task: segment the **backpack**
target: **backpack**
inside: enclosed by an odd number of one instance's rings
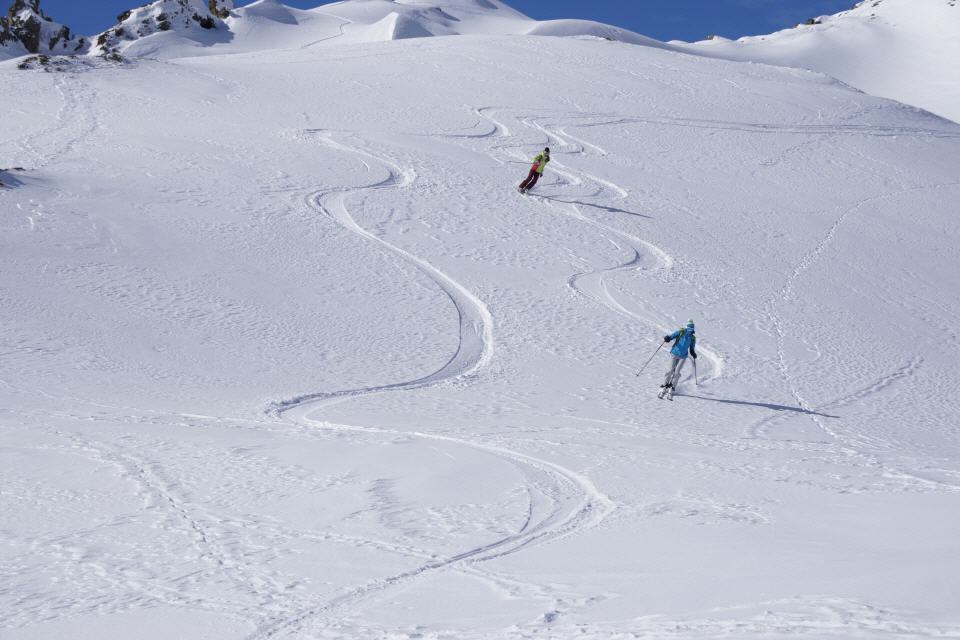
[[[678,345],[683,338],[686,334],[686,327],[680,329],[677,337],[674,341],[674,346]],[[696,334],[694,330],[691,339],[691,343],[688,349],[693,348],[695,344],[696,340]]]

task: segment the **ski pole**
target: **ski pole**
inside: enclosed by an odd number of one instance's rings
[[[662,341],[651,358],[647,361],[636,375],[638,377],[652,361],[664,344]]]
[[[695,380],[696,386],[699,386],[699,383],[697,369],[697,360],[695,357],[693,360],[695,375]]]

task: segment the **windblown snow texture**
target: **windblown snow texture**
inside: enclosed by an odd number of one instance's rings
[[[20,639],[85,638],[459,638],[939,638],[960,636],[960,462],[956,200],[960,197],[960,126],[811,72],[706,58],[598,38],[545,38],[483,30],[523,19],[495,0],[457,0],[427,21],[418,4],[369,0],[300,12],[266,1],[231,11],[212,31],[233,38],[207,47],[177,28],[124,42],[156,55],[122,64],[78,64],[63,74],[19,70],[17,59],[0,63],[4,120],[0,153],[0,295],[0,636]],[[700,387],[687,367],[672,403],[656,399],[669,360],[664,349],[639,378],[635,374],[669,333],[692,317],[697,323]],[[452,25],[467,36],[373,41],[416,14],[420,26]],[[533,155],[548,144],[553,160],[529,198],[515,193]],[[398,15],[379,27],[385,3]]]

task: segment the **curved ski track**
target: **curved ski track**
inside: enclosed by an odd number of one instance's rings
[[[309,417],[325,406],[346,399],[363,397],[394,391],[410,391],[449,383],[473,376],[491,361],[493,350],[493,320],[484,303],[461,284],[423,259],[377,236],[359,225],[346,207],[345,199],[349,194],[374,190],[407,188],[416,180],[416,172],[357,146],[351,146],[335,140],[331,131],[309,130],[304,134],[313,137],[328,148],[361,157],[368,167],[371,162],[385,165],[388,175],[382,180],[359,188],[340,187],[321,189],[307,196],[307,205],[351,232],[412,264],[437,284],[446,294],[457,309],[460,325],[460,340],[456,352],[444,366],[432,373],[414,380],[373,387],[332,392],[320,392],[274,403],[267,413],[287,418],[299,424],[335,431],[391,436],[402,436],[466,447],[503,459],[517,466],[531,480],[527,490],[531,497],[525,523],[517,532],[494,541],[446,557],[434,558],[407,571],[359,585],[332,599],[326,600],[264,625],[250,636],[250,640],[275,637],[287,632],[295,634],[315,619],[334,613],[394,586],[446,569],[453,569],[500,583],[522,584],[481,570],[476,563],[504,557],[536,544],[543,544],[598,525],[616,506],[585,476],[552,462],[502,447],[441,434],[402,431],[377,427],[336,424]]]
[[[64,155],[72,151],[97,130],[100,125],[95,112],[89,105],[93,103],[95,94],[87,85],[76,83],[74,74],[58,74],[54,84],[61,101],[55,117],[54,122],[36,131],[30,132],[13,141],[25,156],[30,156],[34,159],[32,163],[22,160],[18,162],[29,170],[38,170],[44,168]],[[50,149],[38,148],[39,144],[52,138],[53,143]]]
[[[847,218],[869,204],[915,191],[956,186],[956,182],[933,185],[908,187],[862,200],[843,210],[824,237],[799,263],[779,291],[766,301],[765,306],[776,331],[778,366],[791,393],[817,427],[834,439],[847,454],[863,460],[866,464],[880,469],[887,475],[900,478],[910,484],[930,490],[959,491],[960,487],[951,483],[926,477],[891,464],[856,447],[855,439],[830,427],[803,398],[790,375],[784,347],[785,332],[775,308],[777,299],[787,301],[798,278],[818,260]],[[567,281],[577,292],[623,316],[642,322],[662,326],[655,318],[641,316],[622,305],[609,291],[604,276],[623,271],[650,270],[666,270],[672,267],[672,258],[658,247],[633,235],[600,223],[584,215],[577,203],[535,196],[555,208],[558,202],[569,204],[570,210],[560,209],[565,215],[591,225],[626,242],[633,255],[625,262],[616,266],[575,274]],[[555,130],[530,117],[520,117],[521,124],[543,133],[548,144],[555,145],[565,153],[584,155],[590,150],[600,156],[608,155],[601,147],[572,136],[562,129]],[[911,375],[920,365],[920,360],[915,360],[864,389],[850,393],[817,410],[827,410],[846,405]],[[575,185],[594,183],[594,197],[612,191],[621,200],[629,194],[622,187],[554,161],[552,164],[560,168],[559,173]],[[851,127],[832,132],[820,127],[796,127],[796,133],[819,134],[837,133],[871,135],[922,135],[939,136],[940,132],[923,130],[887,129],[871,127]],[[483,108],[473,111],[493,124],[493,131],[488,135],[506,139],[512,137],[507,126],[487,113],[491,109]],[[764,419],[748,428],[749,437],[760,437],[765,426],[790,416],[782,412]],[[705,349],[700,349],[713,363],[713,373],[703,379],[715,379],[722,374],[723,362],[721,357]],[[517,160],[526,160],[522,144],[497,146],[509,150],[510,158]],[[779,131],[779,127],[756,125],[742,129],[756,133]],[[645,259],[644,250],[655,255],[659,263],[650,267]],[[607,122],[586,123],[581,126],[601,126]],[[670,120],[659,123],[675,125],[680,123]],[[627,121],[655,122],[651,120],[623,119]],[[949,138],[956,134],[943,133]],[[699,127],[708,123],[694,123]]]
[[[308,196],[307,204],[346,229],[396,255],[416,267],[437,284],[451,300],[459,315],[460,338],[457,350],[446,364],[438,370],[415,380],[380,386],[334,392],[322,392],[301,396],[276,403],[269,409],[272,413],[281,414],[297,407],[340,398],[361,396],[395,390],[411,390],[468,377],[486,366],[492,358],[493,346],[493,320],[484,303],[463,286],[425,260],[386,241],[358,225],[345,206],[345,197],[353,192],[410,187],[416,178],[414,171],[401,169],[397,164],[360,149],[351,147],[335,141],[328,133],[321,130],[309,130],[307,134],[312,134],[326,146],[337,151],[355,154],[372,161],[387,164],[388,176],[383,180],[357,189],[341,187],[321,190]]]
[[[354,23],[350,20],[330,13],[314,10],[315,13],[332,17],[342,21],[340,25],[338,25],[339,29],[339,33],[319,39],[318,40],[305,44],[300,47],[302,49],[306,49],[321,43],[341,37],[345,35],[345,27]]]
[[[631,271],[666,272],[674,267],[673,257],[659,247],[630,233],[592,219],[584,214],[580,202],[561,200],[530,194],[569,217],[593,227],[605,235],[614,246],[629,253],[628,260],[616,265],[574,274],[568,280],[569,286],[580,295],[630,320],[653,326],[664,332],[673,321],[649,309],[644,315],[629,309],[616,299],[607,284],[607,277],[620,272]],[[562,128],[554,129],[542,123],[535,117],[515,116],[523,125],[540,132],[548,143],[568,155],[588,155],[592,153],[602,157],[609,155],[602,147],[572,135]],[[623,200],[629,196],[628,190],[612,182],[566,165],[554,159],[550,165],[570,184],[588,186],[594,191],[580,198],[596,198],[602,196]],[[513,136],[507,126],[488,113],[495,109],[485,107],[474,109],[474,113],[490,122],[494,128],[490,135],[503,140],[512,140]],[[719,378],[724,368],[723,358],[711,350],[702,347],[701,352],[711,363],[711,367],[701,381]],[[496,145],[493,150],[505,149],[511,161],[528,161],[525,150],[531,145],[518,142]],[[500,164],[505,164],[494,153],[487,153]]]

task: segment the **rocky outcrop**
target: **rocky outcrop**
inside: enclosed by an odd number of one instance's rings
[[[130,44],[155,33],[173,31],[189,37],[192,32],[212,31],[227,28],[222,21],[229,17],[234,8],[234,0],[157,0],[140,7],[126,11],[119,15],[115,25],[95,38],[93,52],[110,57],[120,56]]]
[[[0,48],[9,56],[32,54],[41,54],[60,55],[85,53],[89,46],[88,40],[84,37],[74,38],[68,26],[54,22],[51,18],[45,15],[40,7],[40,0],[14,0],[5,16],[0,16]]]
[[[225,19],[230,16],[230,12],[233,8],[233,0],[208,0],[208,7],[211,14],[221,19]]]

